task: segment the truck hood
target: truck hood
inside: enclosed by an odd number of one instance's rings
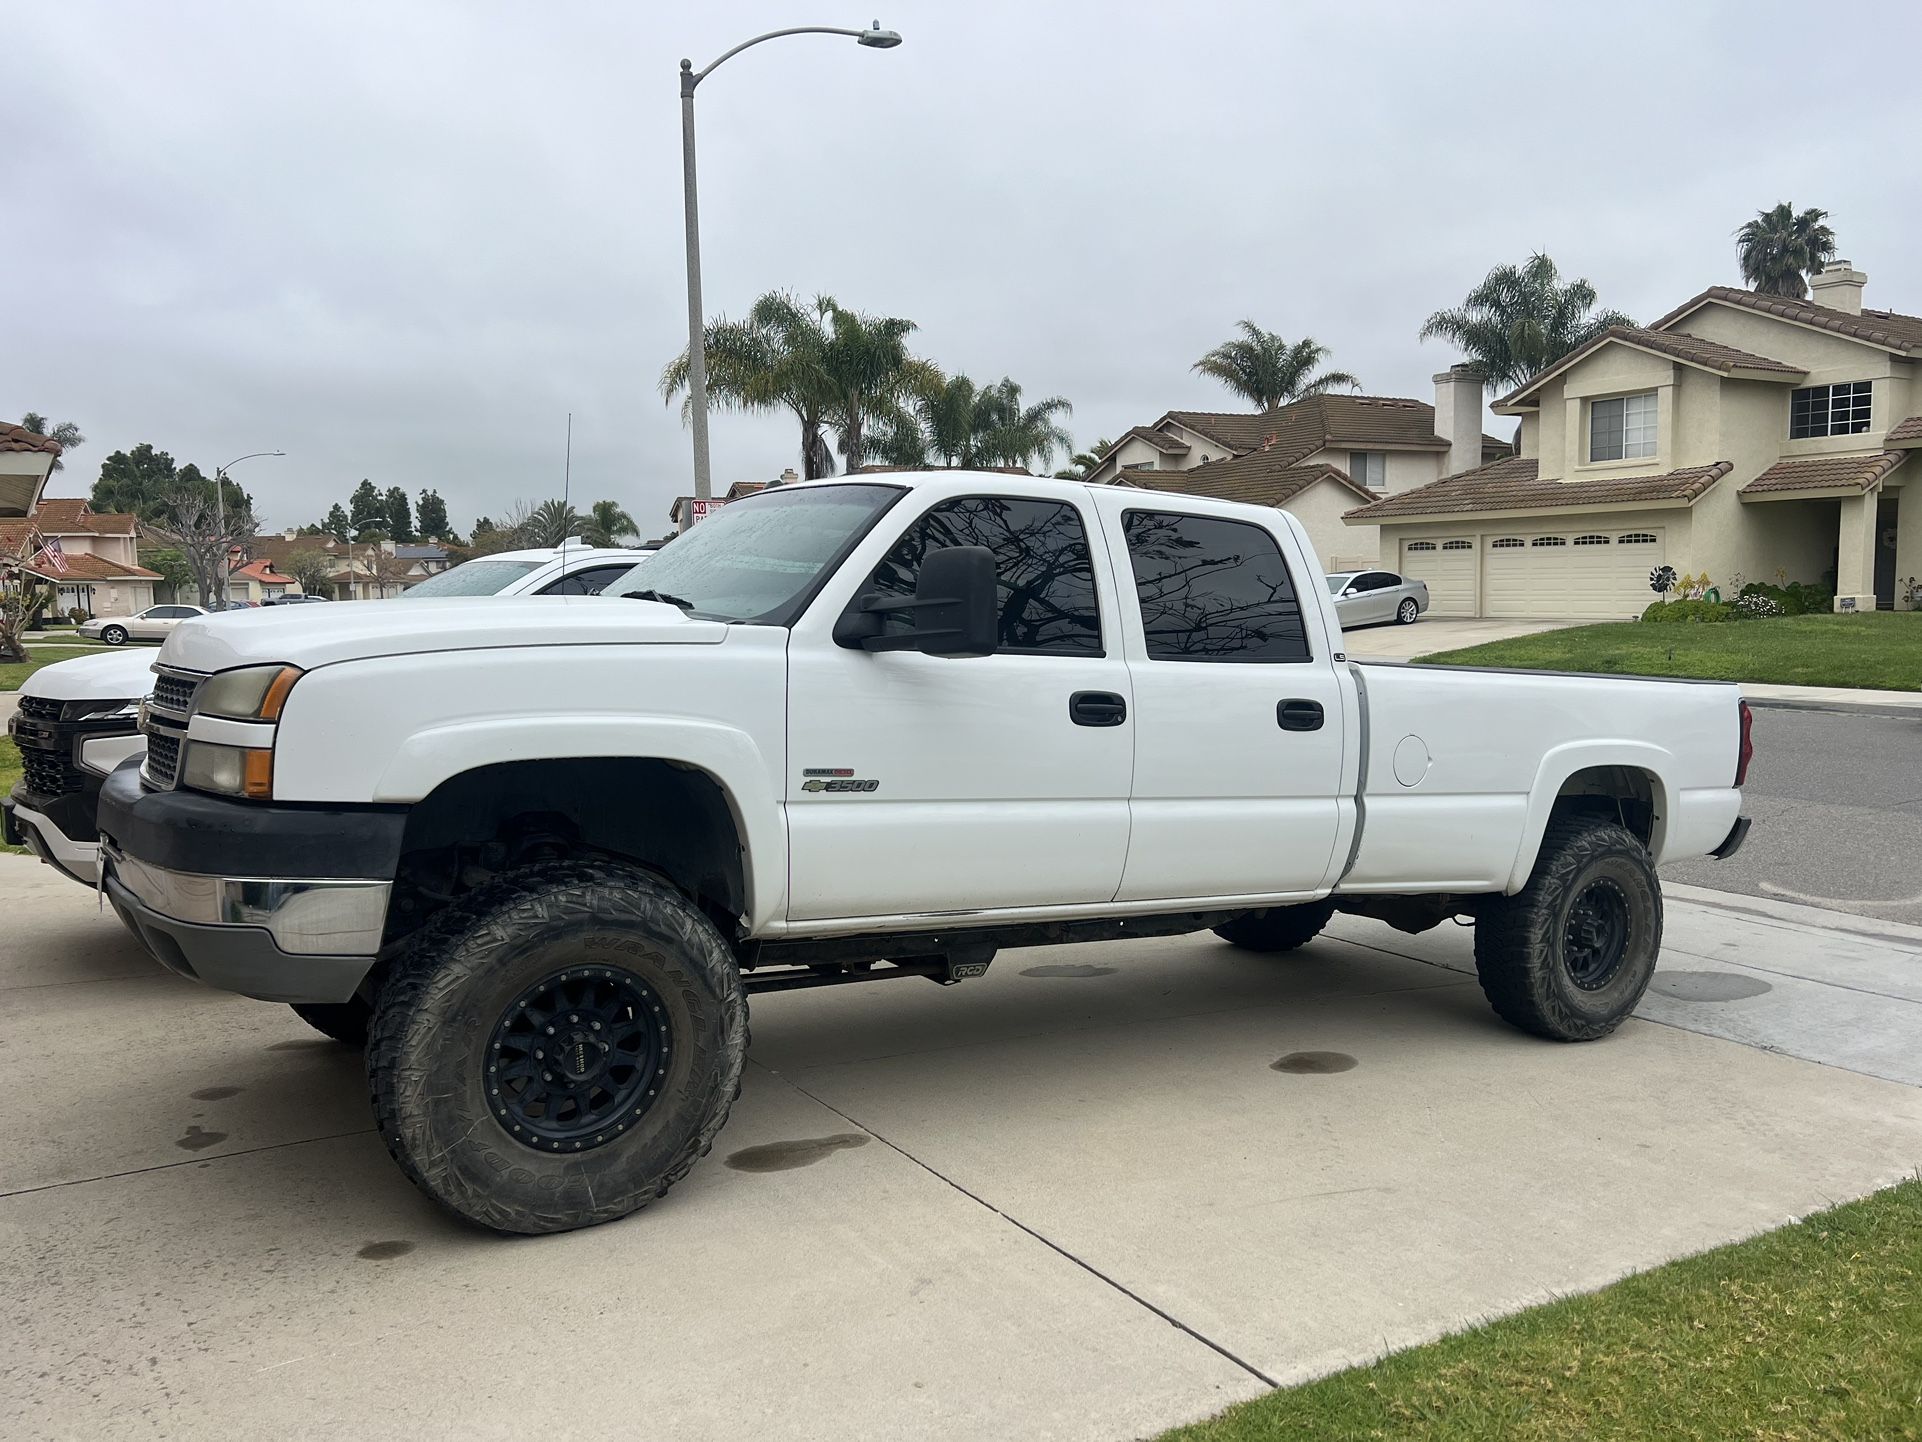
[[[726,636],[727,624],[689,618],[679,608],[663,603],[611,597],[532,596],[519,598],[473,597],[335,603],[328,606],[265,607],[184,622],[164,642],[158,662],[204,673],[248,664],[285,662],[307,669],[341,661],[450,650],[569,645],[659,644],[717,644]]]
[[[153,690],[155,650],[150,647],[139,647],[127,650],[115,650],[100,655],[80,657],[46,666],[30,675],[20,689],[20,695],[63,701],[128,700],[146,697]]]

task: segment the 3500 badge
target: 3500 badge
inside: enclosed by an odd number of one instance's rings
[[[871,793],[878,790],[879,780],[845,778],[823,779],[816,778],[803,781],[801,789],[806,792],[813,793],[825,792],[832,793]]]

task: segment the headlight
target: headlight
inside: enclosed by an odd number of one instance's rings
[[[273,753],[268,749],[234,747],[203,741],[189,740],[184,743],[184,753],[178,783],[191,788],[218,794],[264,799],[272,796]]]
[[[195,713],[239,720],[278,720],[288,694],[303,673],[295,666],[267,665],[236,669],[217,674],[201,685],[195,704]]]

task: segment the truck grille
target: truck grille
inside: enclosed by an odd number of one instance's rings
[[[179,763],[182,742],[179,734],[152,728],[147,734],[147,751],[143,773],[150,784],[159,789],[171,789],[175,784]]]
[[[64,752],[22,747],[20,751],[24,784],[27,791],[37,796],[55,798],[82,790],[83,774],[69,762]]]
[[[203,677],[189,673],[162,670],[157,672],[151,704],[156,708],[183,716],[189,714],[196,694]]]
[[[25,717],[41,720],[56,721],[60,719],[63,703],[57,700],[39,697],[20,697],[17,704],[18,713]]]

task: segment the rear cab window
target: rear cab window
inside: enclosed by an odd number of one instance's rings
[[[1149,660],[1178,662],[1301,663],[1312,660],[1295,584],[1276,540],[1265,528],[1247,522],[1168,511],[1127,510],[1122,517]]]

